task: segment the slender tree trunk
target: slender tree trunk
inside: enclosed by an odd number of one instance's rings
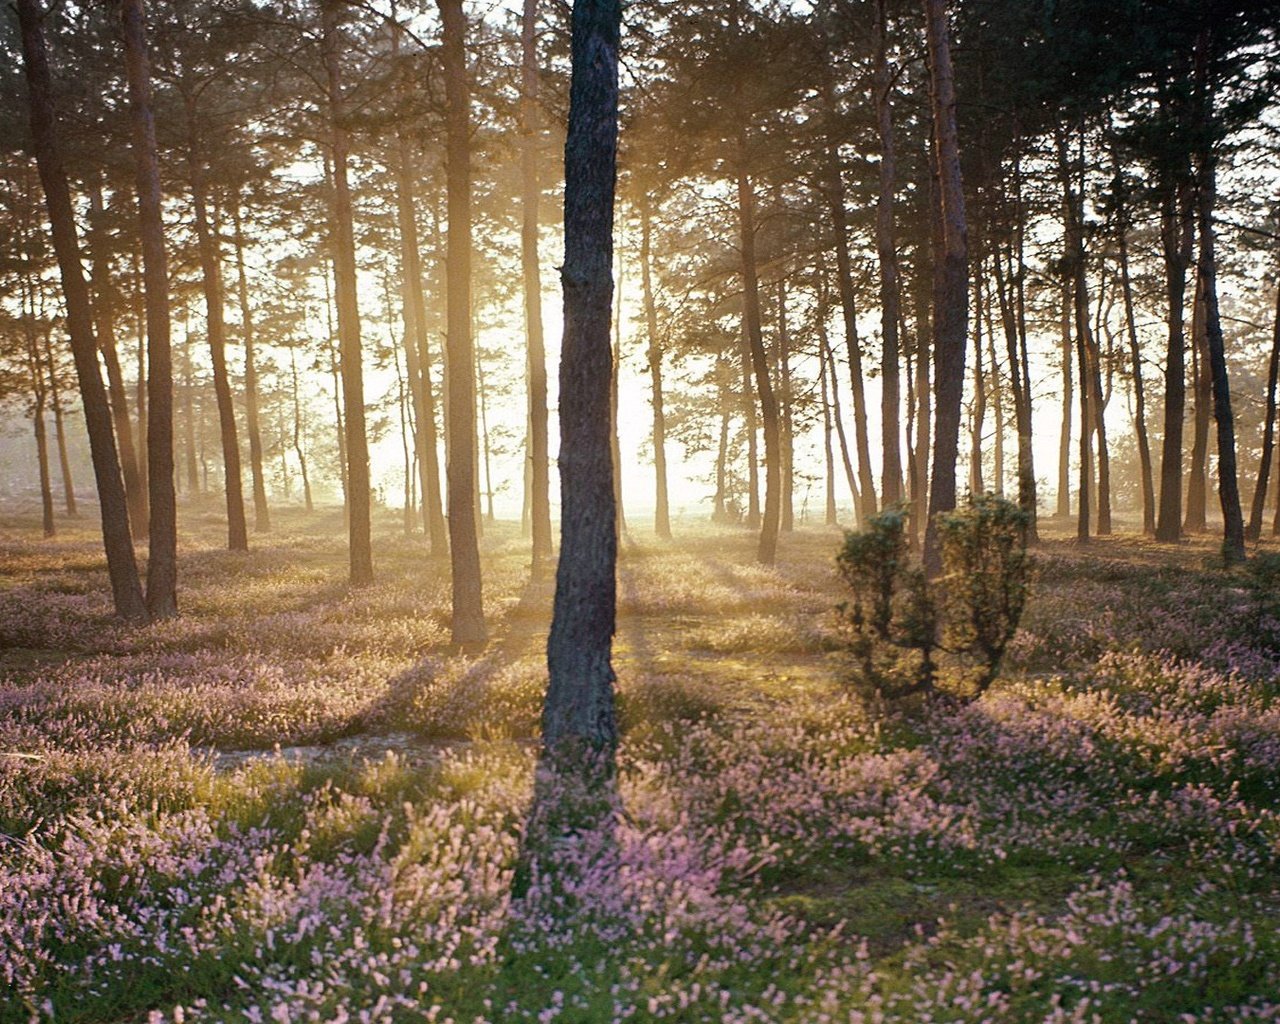
[[[56,524],[54,516],[54,505],[52,492],[45,420],[45,395],[42,389],[36,392],[32,417],[33,428],[36,446],[41,498],[43,537],[50,538],[56,536]]]
[[[1204,152],[1198,159],[1198,211],[1200,244],[1198,274],[1201,285],[1208,360],[1210,367],[1218,452],[1219,497],[1224,521],[1223,555],[1228,564],[1243,561],[1245,557],[1244,531],[1239,490],[1234,426],[1224,340],[1217,298],[1214,211],[1216,192],[1216,159],[1212,152]],[[1211,94],[1203,100],[1207,108],[1211,103]]]
[[[447,248],[447,328],[446,332],[448,521],[452,569],[452,641],[457,645],[481,644],[487,639],[483,608],[481,571],[475,506],[476,470],[476,413],[473,341],[471,331],[471,263],[472,255],[470,138],[471,124],[465,45],[465,23],[461,0],[437,0],[444,28],[442,54],[447,99],[446,155],[448,225]]]
[[[887,26],[886,0],[877,0],[874,19],[875,39],[875,65],[873,87],[880,147],[879,182],[876,222],[876,240],[880,272],[882,347],[882,441],[883,454],[882,497],[886,508],[902,501],[902,463],[900,449],[899,323],[901,318],[900,286],[896,252],[894,213],[896,161],[893,117],[890,96],[893,85],[887,55]]]
[[[757,560],[769,566],[775,562],[780,523],[782,471],[781,460],[781,420],[778,400],[771,381],[768,356],[763,339],[755,240],[755,195],[747,168],[747,140],[744,128],[737,135],[737,195],[740,236],[741,266],[744,288],[744,325],[760,408],[765,440],[765,498]]]
[[[486,507],[485,518],[487,522],[492,523],[496,521],[493,498],[494,492],[491,470],[491,446],[487,413],[487,393],[482,360],[477,350],[476,363],[476,371],[480,427],[481,449],[483,456],[484,479]]]
[[[323,46],[328,95],[329,141],[333,175],[332,206],[332,239],[345,431],[350,578],[352,586],[371,585],[374,578],[371,532],[371,485],[364,399],[363,366],[352,202],[348,180],[349,136],[344,88],[341,77],[341,55],[346,46],[340,26],[343,0],[325,0],[323,7]]]
[[[829,215],[834,229],[838,284],[844,322],[846,346],[853,400],[854,432],[857,455],[859,487],[861,496],[860,516],[863,520],[875,514],[878,508],[873,472],[871,467],[862,355],[857,323],[857,304],[848,239],[847,217],[843,181],[835,151],[829,147],[827,161]]]
[[[917,272],[919,284],[917,290],[915,308],[916,343],[915,372],[916,418],[914,423],[916,471],[911,482],[911,499],[912,535],[916,536],[918,530],[923,530],[927,517],[929,482],[930,436],[931,425],[930,346],[931,329],[928,308],[928,295],[925,285],[925,270],[922,266]],[[920,246],[920,257],[924,256],[924,246]]]
[[[652,425],[652,439],[656,485],[655,500],[655,532],[662,539],[671,540],[671,533],[665,439],[666,430],[664,409],[662,368],[663,352],[659,335],[651,269],[651,254],[652,212],[649,197],[645,195],[640,206],[641,230],[641,249],[640,256],[643,298],[645,309],[648,347],[647,352],[651,383]]]
[[[1206,323],[1204,313],[1203,281],[1197,275],[1193,303],[1192,330],[1193,442],[1187,488],[1187,499],[1183,529],[1185,533],[1202,532],[1207,528],[1207,472],[1210,414],[1212,399],[1212,377],[1207,352]]]
[[[538,166],[538,143],[540,128],[538,111],[539,77],[536,32],[537,0],[524,0],[521,27],[522,54],[521,97],[522,262],[527,343],[530,489],[530,522],[532,546],[532,574],[536,579],[542,576],[552,555],[552,532],[550,506],[550,466],[548,412],[548,385],[542,314],[542,290],[539,259],[539,206],[541,195]]]
[[[561,274],[564,293],[564,325],[560,380],[562,536],[548,654],[549,682],[542,720],[543,748],[549,753],[585,748],[613,753],[617,740],[611,656],[616,604],[615,572],[617,541],[610,444],[610,330],[613,209],[617,137],[618,53],[621,12],[619,0],[575,0],[572,17],[572,69],[569,122],[565,151],[565,259]]]
[[[1070,516],[1070,446],[1074,395],[1073,386],[1074,374],[1072,368],[1071,301],[1069,284],[1063,282],[1060,315],[1061,358],[1062,374],[1062,420],[1059,441],[1057,503],[1056,512],[1059,517],[1066,518]]]
[[[820,359],[824,362],[831,387],[830,392],[833,422],[838,439],[842,462],[851,497],[851,504],[855,521],[861,526],[866,522],[862,514],[862,505],[843,420],[835,360],[827,328],[828,308],[825,266],[818,268],[816,321],[819,344]]]
[[[1187,173],[1180,169],[1176,172],[1167,172],[1162,183],[1161,232],[1166,278],[1168,333],[1165,380],[1164,434],[1161,462],[1161,478],[1156,535],[1158,541],[1176,543],[1181,537],[1181,506],[1183,427],[1185,404],[1185,343],[1183,322],[1187,270],[1191,261],[1194,220],[1191,209],[1191,191]]]
[[[207,315],[207,328],[224,463],[225,493],[228,523],[228,546],[230,550],[248,551],[248,535],[243,502],[241,464],[232,394],[226,362],[223,286],[217,240],[210,225],[207,207],[206,185],[194,96],[189,94],[186,99],[188,122],[188,159],[202,279]]]
[[[731,392],[726,380],[732,372],[731,365],[722,355],[717,361],[717,371],[716,375],[720,415],[720,424],[715,471],[715,491],[713,497],[712,522],[723,523],[729,520],[728,506],[727,477],[729,430],[732,404],[730,400]]]
[[[995,344],[995,334],[990,305],[989,291],[985,297],[986,334],[988,349],[988,361],[990,368],[991,394],[994,423],[993,470],[993,490],[997,496],[1004,497],[1005,460],[1005,426],[1006,422],[1003,381]],[[998,263],[998,254],[994,261]]]
[[[173,386],[168,268],[164,234],[156,137],[153,114],[149,56],[142,0],[122,0],[121,9],[127,75],[131,105],[144,281],[147,349],[147,474],[149,497],[149,549],[146,596],[149,613],[154,620],[177,615],[177,528],[174,465]]]
[[[838,524],[836,500],[832,413],[828,386],[827,359],[825,350],[819,350],[819,382],[823,421],[823,443],[825,475],[825,525],[832,528]]]
[[[30,386],[33,398],[32,423],[36,447],[41,499],[43,537],[50,538],[56,536],[56,531],[45,416],[48,397],[48,387],[45,379],[44,360],[36,328],[36,308],[32,294],[37,286],[25,275],[20,281],[21,312]]]
[[[148,618],[130,533],[127,505],[111,418],[111,412],[98,364],[89,291],[83,272],[70,191],[57,139],[53,94],[38,0],[16,0],[20,25],[31,129],[39,174],[43,188],[66,303],[67,325],[79,381],[101,511],[104,544],[116,613],[126,620],[140,622]]]
[[[622,303],[624,276],[621,242],[618,247],[616,286],[614,290],[614,324],[610,394],[610,406],[611,428],[610,435],[613,482],[618,535],[625,538],[627,530],[623,493],[622,465],[618,425],[619,403],[619,385],[622,360],[622,336],[623,332]]]
[[[1153,535],[1155,531],[1155,499],[1152,458],[1146,422],[1145,388],[1142,373],[1142,360],[1137,331],[1128,254],[1128,230],[1127,207],[1122,207],[1119,215],[1118,245],[1122,293],[1134,391],[1135,407],[1134,421],[1139,455],[1143,510],[1143,531],[1145,535]]]
[[[266,495],[259,407],[258,381],[256,359],[256,341],[249,296],[242,227],[242,213],[238,197],[232,208],[234,239],[236,255],[238,295],[245,360],[244,383],[245,419],[249,442],[251,477],[255,519],[254,528],[256,532],[270,532],[270,513]]]
[[[59,461],[60,478],[62,483],[65,514],[70,518],[78,518],[78,508],[67,446],[61,391],[50,335],[47,329],[43,334],[42,341],[44,360],[48,375],[50,403],[53,411],[55,432],[55,440]]]
[[[788,533],[794,530],[794,430],[790,357],[791,341],[786,312],[787,297],[785,281],[780,281],[778,287],[778,310],[777,357],[781,422],[780,426],[781,490],[780,530]]]
[[[311,489],[303,440],[303,427],[295,349],[290,345],[290,361],[292,381],[293,417],[293,432],[292,437],[293,445],[299,464],[303,484],[305,509],[309,514],[314,510],[312,490]]]
[[[184,313],[183,356],[183,385],[182,394],[185,460],[188,491],[193,495],[201,492],[197,456],[195,397],[195,387],[191,354],[191,341],[185,314]]]
[[[1025,285],[1027,274],[1025,259],[1025,235],[1027,216],[1023,200],[1021,160],[1015,157],[1013,168],[1015,211],[1014,235],[1011,272],[1013,291],[1010,302],[1016,333],[1016,353],[1012,335],[1008,341],[1013,386],[1019,394],[1021,414],[1019,421],[1019,504],[1028,517],[1026,536],[1028,544],[1038,541],[1037,521],[1038,513],[1037,483],[1034,467],[1033,444],[1033,397],[1028,353]]]
[[[1262,449],[1256,484],[1252,500],[1251,513],[1245,536],[1247,541],[1256,541],[1260,538],[1271,466],[1275,451],[1275,433],[1277,410],[1277,386],[1280,375],[1280,272],[1276,280],[1276,298],[1272,345],[1269,363]]]
[[[139,541],[146,531],[147,515],[147,495],[139,471],[138,453],[135,447],[126,391],[119,358],[114,316],[115,302],[114,288],[111,278],[108,230],[100,180],[95,177],[89,189],[90,209],[89,247],[91,267],[92,298],[97,340],[107,372],[107,383],[133,534]]]
[[[946,0],[925,0],[934,131],[936,138],[942,238],[934,320],[934,352],[937,405],[929,513],[923,553],[926,571],[935,577],[941,570],[941,554],[934,517],[956,507],[956,469],[965,354],[968,288],[967,232],[955,112],[956,102],[952,70]]]
[[[761,529],[761,515],[759,477],[758,427],[757,400],[751,381],[751,354],[744,320],[742,328],[742,398],[744,410],[744,427],[747,443],[748,477],[748,495],[747,528],[754,530]]]
[[[974,277],[973,287],[974,299],[974,388],[971,423],[970,489],[973,496],[985,493],[985,484],[983,472],[984,435],[986,412],[986,382],[983,361],[983,316],[981,286],[982,262],[980,256],[977,262],[978,272]]]

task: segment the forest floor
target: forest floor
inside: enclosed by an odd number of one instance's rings
[[[620,812],[606,827],[564,838],[519,897],[510,892],[531,791],[552,585],[528,583],[526,544],[508,524],[487,530],[485,594],[493,641],[479,656],[448,652],[448,573],[386,513],[376,542],[377,585],[349,592],[339,512],[281,512],[249,556],[220,551],[220,514],[212,507],[185,511],[180,619],[137,629],[111,620],[100,543],[90,520],[46,543],[29,517],[0,517],[0,1021],[474,1021],[1149,1022],[1280,1020],[1280,625],[1261,609],[1245,573],[1221,570],[1209,539],[1166,550],[1128,536],[1080,547],[1052,535],[1036,550],[1031,601],[999,682],[981,701],[892,712],[869,708],[850,691],[835,618],[837,531],[807,528],[784,538],[777,568],[755,566],[752,535],[684,523],[670,546],[632,534],[619,567]]]

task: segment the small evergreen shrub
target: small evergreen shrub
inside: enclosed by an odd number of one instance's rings
[[[837,558],[838,570],[852,592],[851,600],[836,606],[846,628],[847,646],[854,662],[856,682],[868,692],[892,699],[937,691],[941,682],[958,695],[977,697],[995,680],[1006,649],[1016,630],[1027,596],[1026,515],[1015,504],[991,495],[969,498],[964,506],[936,517],[943,567],[942,575],[932,581],[910,554],[906,531],[907,511],[894,507],[870,519],[866,531],[848,532]]]

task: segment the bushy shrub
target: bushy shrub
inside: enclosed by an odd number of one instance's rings
[[[852,599],[837,606],[846,628],[848,648],[855,662],[857,681],[868,691],[892,699],[936,690],[942,677],[959,695],[978,696],[991,685],[1021,616],[1027,594],[1026,516],[1015,504],[989,494],[968,499],[964,506],[936,517],[944,572],[931,580],[910,554],[906,531],[907,511],[893,508],[871,518],[865,531],[848,533],[836,560],[839,572],[852,591]]]

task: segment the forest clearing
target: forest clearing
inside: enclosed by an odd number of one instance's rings
[[[527,550],[515,528],[499,524],[484,541],[493,642],[482,656],[448,653],[448,589],[388,513],[378,525],[379,583],[353,594],[344,587],[344,550],[329,521],[285,514],[271,543],[248,555],[217,550],[217,517],[206,510],[191,549],[185,616],[137,629],[112,620],[99,549],[87,528],[50,543],[30,542],[31,523],[5,520],[0,762],[0,977],[12,992],[3,1021],[251,1020],[1110,1021],[1267,1021],[1280,1012],[1280,712],[1276,686],[1280,623],[1258,615],[1245,574],[1223,569],[1209,542],[1168,549],[1130,538],[1102,542],[1086,556],[1049,526],[1034,561],[1030,599],[1001,681],[980,700],[902,711],[871,708],[850,692],[836,615],[838,530],[807,527],[788,537],[775,568],[756,565],[749,532],[682,523],[676,544],[639,540],[621,546],[616,660],[622,731],[616,816],[557,845],[557,872],[516,899],[510,889],[532,784],[551,586],[527,584]]]

